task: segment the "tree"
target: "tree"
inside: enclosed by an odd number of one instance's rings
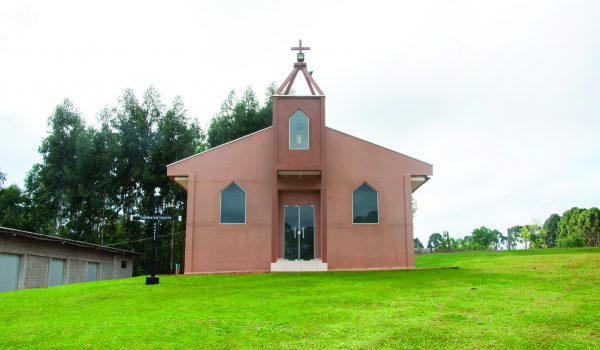
[[[6,174],[4,173],[0,170],[0,188],[2,188],[6,180]]]
[[[153,172],[163,175],[157,179],[157,186],[162,189],[163,211],[165,215],[177,215],[185,213],[185,202],[188,194],[172,181],[166,177],[166,165],[187,157],[195,153],[204,151],[206,146],[204,133],[195,120],[189,118],[182,99],[178,96],[174,100],[162,119],[159,120],[156,135],[156,141],[152,149]],[[163,224],[171,233],[168,249],[162,251],[161,261],[163,271],[174,272],[174,263],[183,261],[183,253],[185,242],[185,236],[176,232],[185,233],[185,222],[172,222]]]
[[[538,224],[534,223],[527,225],[523,226],[521,230],[521,237],[525,246],[525,249],[528,249],[532,247],[539,248],[544,247],[545,242],[541,236],[541,232],[542,228]],[[529,247],[528,245],[529,242]]]
[[[139,101],[131,89],[125,90],[117,107],[101,109],[98,119],[100,127],[96,128],[86,126],[79,113],[68,99],[57,107],[48,120],[49,130],[40,147],[42,161],[32,167],[26,179],[24,198],[31,199],[29,209],[23,217],[29,222],[36,222],[30,230],[104,245],[108,244],[145,253],[136,260],[136,274],[144,273],[150,254],[148,225],[128,221],[129,214],[151,213],[154,187],[162,188],[163,210],[166,215],[184,215],[185,192],[166,177],[166,165],[206,149],[204,133],[195,120],[188,118],[182,99],[177,97],[169,108],[163,104],[157,91],[151,86]],[[185,229],[183,222],[159,226],[159,235],[172,235],[171,244],[159,246],[159,271],[169,271],[172,258],[182,262]],[[247,95],[245,103],[252,105],[252,95]],[[23,198],[15,194],[13,202],[22,202]],[[10,218],[19,217],[11,214]]]
[[[597,207],[593,207],[584,211],[581,215],[580,221],[582,226],[582,235],[585,242],[586,246],[590,247],[593,246],[600,246],[600,211]]]
[[[43,140],[39,150],[42,156],[42,162],[34,166],[27,176],[25,190],[32,201],[33,210],[37,231],[42,233],[58,235],[65,235],[68,230],[66,226],[70,218],[70,209],[76,205],[77,187],[78,182],[75,175],[77,142],[85,128],[84,124],[79,113],[71,102],[67,99],[61,104],[56,107],[54,113],[48,118],[49,135]]]
[[[424,248],[423,244],[422,243],[419,239],[420,238],[415,238],[414,241],[414,249],[417,249],[419,251]]]
[[[495,247],[495,249],[497,249],[508,241],[508,233],[507,236],[503,236],[501,232],[497,230],[493,230],[493,234],[494,233],[497,235],[498,241]]]
[[[557,214],[553,214],[544,222],[543,226],[546,245],[548,247],[555,247],[557,238],[560,220],[560,216]]]
[[[575,207],[573,207],[563,213],[558,226],[558,232],[557,241],[561,247],[580,247],[585,245],[582,229],[583,227],[582,223],[580,219],[582,212],[586,210]]]
[[[522,242],[521,233],[523,226],[518,225],[509,228],[507,234],[507,239],[510,243],[510,249],[515,249],[517,245],[517,243]]]
[[[11,185],[6,188],[0,188],[0,226],[2,226],[24,230],[32,230],[30,211],[30,206],[29,199],[24,195],[19,187],[15,185]]]
[[[455,239],[449,236],[449,235],[448,231],[443,231],[442,235],[442,240],[437,248],[440,250],[444,250],[448,251],[453,250],[457,248],[457,244]]]
[[[272,97],[276,89],[273,83],[267,89],[267,95],[265,104],[261,107],[254,92],[249,86],[243,93],[241,98],[237,98],[235,91],[232,90],[222,104],[220,112],[215,115],[211,121],[208,130],[207,140],[210,147],[214,147],[260,130],[272,125]]]
[[[476,245],[478,249],[487,249],[495,245],[498,241],[498,237],[496,233],[488,228],[484,226],[473,230],[471,236],[472,242]]]
[[[443,243],[443,237],[441,234],[437,233],[432,233],[429,238],[427,248],[436,250],[437,251],[442,243]]]

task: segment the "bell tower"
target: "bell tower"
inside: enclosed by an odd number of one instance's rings
[[[315,258],[319,258],[326,263],[326,225],[321,223],[326,223],[325,186],[326,171],[325,164],[325,95],[308,70],[305,60],[305,52],[311,47],[304,47],[301,39],[298,46],[290,49],[297,52],[297,59],[293,65],[293,69],[276,91],[273,97],[273,174],[273,207],[280,210],[273,210],[272,241],[272,263],[282,258],[284,248],[282,232],[283,225],[281,212],[283,207],[295,198],[304,198],[308,196],[313,196],[317,210],[316,217],[318,221],[315,225],[316,229],[315,238]],[[290,95],[292,87],[300,73],[308,85],[310,95]]]
[[[300,39],[300,46],[290,48],[297,51],[297,62],[294,63],[292,71],[278,89],[273,97],[273,123],[275,135],[275,157],[274,162],[278,170],[309,170],[313,171],[321,170],[324,140],[325,112],[324,104],[325,98],[324,94],[307,69],[307,65],[304,61],[305,50],[310,50],[310,47],[303,47]],[[300,72],[303,76],[309,88],[311,95],[290,95],[291,88]]]

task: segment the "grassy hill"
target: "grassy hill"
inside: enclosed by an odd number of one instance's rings
[[[145,286],[143,278],[93,282],[42,289],[0,293],[0,348],[140,348],[144,349],[171,348],[341,348],[414,348],[475,349],[554,348],[559,349],[600,348],[600,249],[559,250],[431,254],[417,257],[417,267],[459,266],[459,269],[433,269],[398,271],[181,276],[162,276],[160,286]]]

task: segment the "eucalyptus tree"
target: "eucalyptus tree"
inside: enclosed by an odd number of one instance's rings
[[[33,229],[31,217],[29,199],[18,186],[13,184],[5,188],[0,186],[0,226],[22,229],[23,230],[31,230]]]
[[[84,121],[70,100],[66,99],[62,104],[58,105],[48,120],[48,136],[43,139],[39,152],[42,156],[41,163],[34,165],[32,169],[28,174],[25,183],[25,189],[31,199],[37,230],[47,234],[64,235],[68,234],[67,224],[70,218],[70,211],[77,193],[76,181],[77,143],[85,129]]]
[[[245,90],[239,99],[233,89],[222,104],[220,110],[212,119],[209,126],[207,134],[207,141],[210,147],[214,147],[260,130],[272,125],[272,97],[275,91],[275,87],[272,83],[267,89],[265,103],[261,106],[253,90],[249,87]]]
[[[168,215],[185,215],[186,192],[166,176],[166,165],[182,159],[206,149],[205,136],[197,121],[189,117],[182,100],[179,96],[174,99],[169,108],[157,122],[156,136],[151,153],[151,163],[153,167],[153,172],[158,175],[156,182],[156,186],[162,189],[163,212]],[[159,270],[173,272],[173,266],[175,262],[182,262],[185,239],[185,222],[172,222],[163,224],[164,233],[170,235],[170,244],[160,251],[161,256]]]
[[[510,249],[515,249],[517,245],[517,243],[521,243],[522,242],[521,233],[523,226],[519,225],[517,225],[509,228],[507,234],[507,239],[510,243]]]

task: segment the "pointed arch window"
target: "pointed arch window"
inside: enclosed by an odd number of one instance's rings
[[[375,189],[365,182],[363,184],[353,191],[352,198],[352,203],[353,211],[352,215],[354,224],[378,224],[378,193]]]
[[[309,130],[310,122],[308,116],[299,109],[291,115],[289,119],[289,150],[309,150]]]
[[[238,185],[234,181],[221,191],[220,198],[220,224],[244,224],[246,221],[246,192]]]

